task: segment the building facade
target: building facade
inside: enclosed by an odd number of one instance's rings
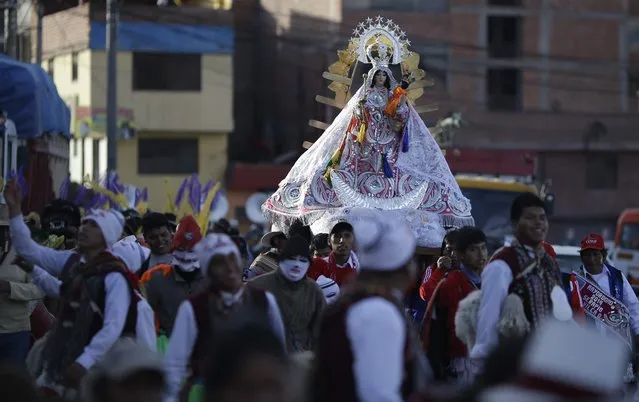
[[[330,95],[320,74],[336,59],[335,51],[343,47],[357,23],[370,16],[380,15],[392,19],[404,29],[412,43],[412,50],[421,54],[422,66],[436,83],[418,102],[439,104],[439,112],[424,117],[428,124],[454,112],[461,112],[466,125],[455,135],[454,146],[462,150],[457,159],[476,159],[485,169],[487,159],[501,159],[493,166],[507,166],[514,159],[526,159],[535,154],[534,171],[540,180],[551,180],[556,194],[553,235],[557,240],[570,228],[578,230],[610,230],[622,209],[639,205],[639,173],[627,167],[639,158],[637,91],[639,87],[639,2],[631,0],[341,0],[322,1],[262,0],[258,10],[246,0],[236,9],[236,29],[241,30],[257,18],[263,28],[262,37],[271,38],[270,50],[258,56],[282,74],[276,86],[278,93],[267,96],[268,106],[256,102],[255,122],[281,120],[287,122],[275,132],[282,137],[275,142],[299,149],[300,137],[313,142],[321,132],[301,125],[311,119],[330,121],[336,111],[313,102],[315,94]],[[248,65],[247,56],[238,45],[236,57]],[[266,124],[246,125],[253,136]],[[304,102],[298,89],[301,82],[307,82]],[[285,104],[298,124],[292,128]],[[267,78],[254,71],[254,75],[264,86]],[[262,142],[269,141],[270,132],[261,132]],[[297,83],[287,90],[283,89],[283,82]],[[237,102],[241,102],[242,93],[236,88]],[[472,164],[463,163],[464,169],[473,169]]]
[[[121,10],[118,38],[117,71],[117,89],[119,137],[117,147],[117,172],[123,182],[148,189],[151,208],[161,210],[166,205],[166,186],[174,188],[187,176],[197,172],[202,180],[221,180],[226,169],[228,136],[233,130],[233,32],[230,12],[218,10],[125,6]],[[107,70],[106,45],[106,29],[104,10],[90,3],[45,16],[43,23],[43,66],[53,77],[61,96],[66,99],[72,111],[72,130],[75,136],[70,145],[70,173],[73,181],[96,180],[105,174],[107,165],[106,110]]]

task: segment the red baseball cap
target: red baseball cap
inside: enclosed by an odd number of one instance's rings
[[[580,251],[588,250],[592,250],[603,251],[605,248],[604,238],[600,235],[595,233],[591,233],[585,237],[581,240],[580,247],[581,245]]]

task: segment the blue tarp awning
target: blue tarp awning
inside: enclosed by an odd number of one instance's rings
[[[0,108],[6,111],[9,119],[13,120],[17,128],[18,138],[23,139],[33,139],[47,133],[58,133],[70,138],[70,122],[71,116],[69,108],[59,95],[52,79],[40,66],[33,64],[20,62],[0,54]]]

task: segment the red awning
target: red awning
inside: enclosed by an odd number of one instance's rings
[[[264,163],[260,164],[248,164],[238,163],[233,166],[230,177],[227,189],[231,191],[248,191],[252,192],[264,190],[273,190],[277,189],[279,182],[285,178],[291,167],[290,165],[286,165],[268,164]]]

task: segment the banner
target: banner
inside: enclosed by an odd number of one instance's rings
[[[606,331],[606,333],[611,333],[618,337],[633,350],[633,338],[630,320],[630,313],[625,305],[602,290],[594,283],[574,272],[573,272],[579,284],[579,289],[585,314],[590,320],[594,320],[597,323],[597,327]]]

